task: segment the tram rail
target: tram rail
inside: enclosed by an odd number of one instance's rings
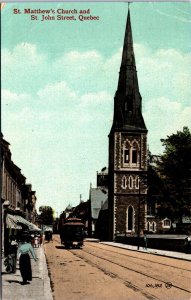
[[[138,271],[132,268],[127,267],[122,264],[117,263],[110,259],[108,259],[104,257],[100,256],[96,254],[94,254],[84,249],[83,248],[83,252],[87,253],[95,257],[103,260],[118,266],[131,271],[139,274],[151,279],[153,279],[162,283],[166,284],[168,282],[166,281],[161,279],[156,277],[157,276],[152,276],[141,271]],[[176,285],[172,284],[172,287],[179,289],[188,293],[191,294],[191,290],[188,290]],[[76,251],[75,254],[75,255],[83,259],[83,256],[80,257]],[[72,252],[73,254],[73,251]],[[91,263],[91,260],[90,261]],[[117,278],[117,275],[116,276]]]
[[[171,258],[167,258],[172,261],[172,265],[170,264],[155,261],[151,259],[145,259],[145,254],[142,258],[132,254],[128,250],[128,254],[122,253],[114,249],[110,245],[91,243],[85,243],[84,248],[79,250],[73,249],[66,249],[74,255],[89,264],[97,268],[105,274],[122,282],[124,285],[133,290],[141,293],[145,297],[150,300],[165,299],[163,294],[161,299],[159,292],[156,290],[161,286],[166,287],[163,293],[168,293],[167,289],[170,288],[177,289],[177,292],[187,294],[186,298],[181,299],[190,299],[191,295],[191,290],[184,285],[184,279],[187,280],[190,276],[190,269],[173,265],[173,261],[175,264],[175,259]],[[170,274],[174,272],[179,272],[175,279],[171,278],[172,283],[165,280],[165,276],[163,276],[162,272],[156,273],[158,269],[162,268],[162,267],[166,268],[166,273]],[[152,290],[153,291],[149,290],[143,286],[143,282],[151,282],[151,281],[156,283],[156,289]],[[131,277],[131,274],[137,278],[133,283],[126,276],[125,270],[131,272],[127,275]],[[147,267],[150,267],[144,272],[144,267],[146,266],[145,262],[147,263]],[[179,277],[180,275],[180,284],[178,284]],[[117,270],[113,272],[112,269]],[[57,242],[60,243],[58,238]],[[167,299],[171,299],[168,296]],[[135,268],[132,265],[134,264]],[[173,292],[176,294],[176,291]]]
[[[168,264],[163,263],[154,261],[149,259],[145,259],[144,257],[144,261],[147,261],[149,263],[158,264],[164,266],[170,267],[172,268],[181,270],[190,272],[191,274],[191,269],[188,269],[175,266]],[[139,260],[143,260],[142,258],[138,257],[128,253],[129,254],[121,253],[120,253],[116,250],[111,250],[112,246],[110,245],[106,245],[111,249],[104,249],[104,251],[109,251],[107,252],[114,253],[119,254],[119,255],[128,257],[134,259]],[[91,243],[88,243],[88,246],[95,248],[96,247],[101,249],[102,248],[96,245],[98,244],[94,244],[94,246],[91,245]],[[177,258],[171,258],[170,259],[174,260]],[[150,253],[148,254],[152,255],[154,254]],[[130,250],[128,249],[123,249],[126,250]]]

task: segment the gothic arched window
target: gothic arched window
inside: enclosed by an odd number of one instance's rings
[[[152,231],[155,232],[156,230],[156,222],[153,222],[152,225]]]
[[[124,149],[124,162],[125,164],[129,164],[129,158],[130,150],[128,149]]]
[[[129,189],[132,189],[133,187],[133,178],[130,174],[129,179]]]
[[[131,166],[136,167],[138,165],[139,161],[139,146],[138,142],[134,140],[132,143],[130,141],[126,141],[123,145],[122,155],[123,159],[123,163],[122,161],[124,167],[128,166],[131,167]]]
[[[138,143],[137,142],[133,142],[131,150],[131,163],[134,165],[138,163],[138,148],[139,150]]]
[[[137,150],[134,146],[132,149],[132,163],[135,164],[137,163]]]
[[[122,178],[122,182],[121,187],[124,189],[128,188],[127,187],[127,180],[126,176],[123,176]]]
[[[148,220],[147,225],[147,230],[150,231],[150,222]]]
[[[136,176],[135,183],[135,188],[138,189],[139,189],[139,176]]]
[[[165,218],[162,222],[163,229],[164,228],[170,228],[171,226],[171,220],[167,218]]]

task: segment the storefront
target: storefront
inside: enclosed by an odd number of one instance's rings
[[[35,231],[35,232],[39,231],[38,232],[42,231],[36,225],[31,223],[25,219],[21,216],[16,214],[7,213],[5,214],[4,225],[4,255],[7,256],[9,249],[10,236],[14,236],[18,237],[20,233],[21,234],[23,230],[27,230],[31,232]]]

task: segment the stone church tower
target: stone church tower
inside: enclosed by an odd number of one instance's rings
[[[109,136],[109,191],[108,198],[109,220],[109,239],[114,240],[116,235],[140,234],[145,229],[146,215],[146,205],[145,196],[147,192],[147,184],[146,180],[147,166],[147,129],[142,114],[142,99],[139,90],[133,44],[130,16],[130,11],[128,10],[127,22],[124,40],[123,50],[117,90],[114,99],[114,114],[112,127]]]

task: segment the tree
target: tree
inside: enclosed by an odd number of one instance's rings
[[[159,201],[159,199],[161,199],[163,192],[163,182],[159,175],[157,171],[157,164],[160,158],[159,156],[154,155],[153,156],[149,150],[147,160],[147,184],[148,188],[147,193],[147,214],[156,215],[156,205]]]
[[[164,152],[160,159],[158,163],[158,169],[160,176],[164,183],[164,195],[158,213],[160,216],[164,216],[164,214],[173,220],[179,220],[180,224],[182,221],[182,216],[191,216],[191,149],[191,134],[188,128],[184,126],[183,131],[177,131],[177,133],[169,136],[165,139],[161,139],[162,144],[165,148]]]
[[[48,225],[52,225],[53,223],[54,218],[53,216],[54,212],[52,208],[49,206],[41,206],[39,209],[40,215],[39,217],[41,224]]]

